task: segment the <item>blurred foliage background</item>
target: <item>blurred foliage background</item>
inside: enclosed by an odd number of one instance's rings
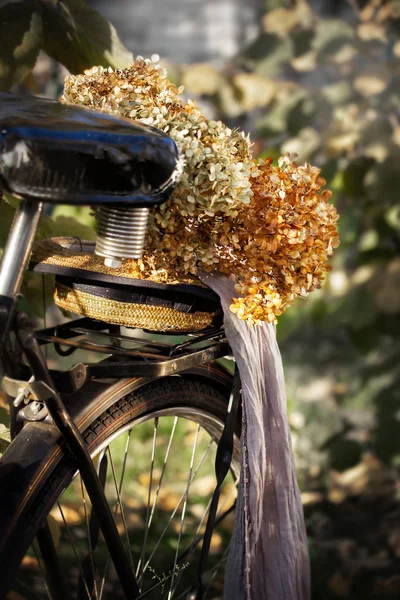
[[[230,56],[219,54],[200,62],[177,61],[172,52],[164,58],[171,80],[184,86],[187,97],[195,98],[209,115],[250,132],[256,155],[277,157],[286,151],[320,167],[339,211],[341,244],[332,261],[333,272],[320,290],[296,304],[279,319],[278,334],[285,367],[291,426],[310,540],[314,598],[400,598],[400,318],[400,168],[400,0],[267,0],[253,3],[255,25],[250,40],[243,40]],[[119,40],[114,28],[92,8],[104,9],[103,2],[65,1],[19,0],[0,5],[0,88],[58,96],[65,71],[77,72],[96,63],[117,67],[128,64],[132,56]],[[58,208],[42,224],[41,236],[72,233],[84,237],[93,236],[91,218],[87,210]],[[4,241],[14,209],[3,199],[0,223],[0,241]],[[115,22],[124,18],[124,7],[133,15],[140,2],[116,3]],[[28,296],[36,295],[34,283],[28,281]],[[208,7],[211,22],[213,3],[203,2]],[[179,24],[179,11],[174,16]]]

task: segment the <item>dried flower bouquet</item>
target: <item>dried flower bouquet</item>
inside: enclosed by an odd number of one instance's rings
[[[320,285],[324,275],[330,268],[327,262],[338,242],[336,209],[329,201],[331,193],[323,188],[325,181],[321,178],[319,169],[308,164],[299,165],[289,157],[280,158],[276,167],[270,158],[262,163],[253,159],[249,140],[243,132],[229,129],[223,123],[207,119],[192,101],[183,101],[179,96],[182,91],[168,81],[166,72],[158,63],[158,57],[145,60],[139,56],[131,67],[117,71],[95,67],[81,75],[67,77],[62,101],[86,106],[133,119],[164,131],[173,138],[186,162],[183,174],[170,199],[152,212],[146,249],[142,260],[129,261],[132,273],[137,277],[166,282],[197,275],[198,270],[223,272],[234,280],[238,296],[232,299],[231,310],[250,323],[273,322],[299,296],[305,296]]]

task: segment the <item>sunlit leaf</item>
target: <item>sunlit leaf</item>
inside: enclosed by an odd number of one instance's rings
[[[302,55],[296,57],[292,59],[291,64],[293,68],[297,71],[302,72],[312,71],[316,67],[317,61],[317,55],[313,50]]]
[[[34,0],[16,0],[0,4],[0,38],[1,42],[0,59],[0,90],[7,90],[14,85],[22,82],[34,66],[42,44],[43,24],[38,3]]]
[[[389,0],[381,6],[379,8],[376,15],[377,21],[381,23],[393,18],[396,18],[396,16],[393,4],[393,0]]]
[[[387,41],[387,37],[386,28],[384,24],[373,21],[361,23],[357,28],[357,33],[358,37],[364,41],[379,41],[383,42]]]
[[[360,137],[360,132],[356,131],[349,131],[346,132],[330,135],[326,141],[326,147],[329,155],[337,156],[349,151],[353,150]]]
[[[389,80],[389,74],[386,69],[381,66],[379,67],[369,68],[363,72],[354,79],[354,88],[363,96],[367,97],[382,93],[387,87]]]
[[[295,28],[298,23],[298,18],[296,10],[283,8],[279,8],[274,10],[267,12],[263,19],[264,30],[268,33],[272,33],[282,37],[286,35]]]
[[[344,43],[339,49],[332,57],[332,62],[339,64],[343,64],[348,62],[355,58],[358,54],[358,52],[354,45],[349,43]]]
[[[123,68],[129,65],[133,59],[132,55],[121,42],[113,25],[104,18],[83,0],[60,0],[56,2],[46,2],[42,1],[42,13],[44,25],[44,40],[43,49],[52,57],[59,61],[72,73],[80,73],[92,66],[97,65],[110,66],[114,68]]]
[[[389,146],[385,144],[378,141],[376,142],[365,146],[364,151],[365,156],[373,158],[376,162],[380,163],[384,161],[388,156],[390,151]]]
[[[400,231],[400,204],[397,205],[389,208],[385,213],[385,219],[389,226],[396,230],[396,231]]]
[[[282,146],[282,153],[297,154],[299,162],[308,161],[320,146],[321,138],[317,130],[311,127],[307,127],[300,131],[297,137],[287,140]]]
[[[209,63],[197,63],[185,67],[182,78],[182,83],[188,93],[199,95],[212,95],[217,92],[222,83],[222,77],[220,72]]]
[[[373,19],[376,7],[374,6],[374,2],[367,2],[363,9],[359,12],[359,17],[362,22],[367,22]]]
[[[400,41],[398,41],[394,43],[393,48],[393,53],[396,58],[400,58]]]
[[[238,92],[234,86],[230,82],[226,81],[220,88],[218,92],[218,103],[221,109],[227,117],[230,117],[234,118],[244,113],[241,101]]]
[[[239,96],[243,111],[250,111],[256,108],[265,106],[271,102],[276,93],[277,85],[274,81],[265,78],[253,73],[239,73],[233,77],[233,83],[238,91]]]
[[[378,246],[379,241],[379,237],[378,232],[374,229],[368,229],[361,236],[359,244],[359,248],[361,252],[367,252],[372,250]],[[358,274],[356,270],[354,277]],[[364,265],[361,269],[365,269]]]

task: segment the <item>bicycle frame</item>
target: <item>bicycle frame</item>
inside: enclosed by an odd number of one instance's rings
[[[75,333],[86,329],[91,319],[82,319],[58,328],[52,328],[34,333],[25,314],[16,309],[24,273],[28,266],[29,258],[38,228],[42,207],[40,203],[22,199],[18,207],[0,265],[0,359],[6,376],[3,381],[4,390],[15,397],[15,389],[30,392],[44,404],[48,412],[46,420],[55,423],[75,459],[77,468],[80,472],[102,531],[126,598],[138,598],[139,590],[135,576],[132,572],[129,559],[124,549],[102,486],[82,437],[63,401],[58,390],[69,383],[74,390],[79,389],[88,375],[96,375],[100,370],[103,376],[116,378],[133,377],[162,377],[191,369],[229,354],[230,350],[222,330],[214,331],[201,335],[201,339],[206,345],[199,348],[194,341],[184,342],[169,349],[161,343],[148,350],[146,355],[154,358],[159,352],[164,352],[163,359],[151,364],[135,360],[134,352],[99,344],[77,343],[72,339]],[[125,360],[115,360],[87,366],[79,364],[65,373],[50,372],[40,346],[45,343],[53,343],[60,354],[65,356],[78,347],[100,352],[125,355]],[[219,481],[222,471],[228,472],[230,463],[230,449],[236,418],[239,395],[238,374],[235,380],[235,393],[231,399],[226,426],[220,444],[219,457]],[[15,333],[20,346],[27,359],[29,366],[15,365],[9,352],[10,333]],[[51,537],[45,527],[37,537],[42,553],[51,559],[54,554]],[[15,402],[12,407],[12,437],[16,435],[20,426],[17,420],[17,414],[22,415]],[[60,595],[57,564],[53,561],[51,578],[59,599]],[[200,573],[200,580],[207,558],[212,529],[211,522]],[[61,351],[60,344],[69,346],[68,351]],[[196,598],[201,599],[201,580]],[[236,404],[235,410],[231,410],[232,404]],[[39,418],[28,419],[37,421],[41,423]],[[116,340],[123,340],[121,334]]]

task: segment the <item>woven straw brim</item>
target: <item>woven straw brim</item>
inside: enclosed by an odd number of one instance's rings
[[[100,281],[102,276],[112,276],[114,283],[118,285],[118,280],[132,280],[133,285],[140,285],[138,279],[149,282],[149,278],[145,278],[125,260],[119,269],[112,269],[104,265],[104,259],[93,254],[93,251],[85,250],[85,241],[80,249],[74,238],[55,238],[40,241],[35,244],[31,259],[33,264],[54,269],[60,280],[56,279],[56,287],[54,297],[55,303],[64,310],[105,322],[132,328],[140,328],[154,331],[175,333],[200,331],[212,323],[215,313],[190,310],[178,310],[172,306],[165,306],[154,297],[147,303],[130,302],[129,294],[126,301],[103,296],[99,287],[96,294],[81,289],[75,284],[78,279],[82,283],[90,274],[90,283],[95,287],[97,273]],[[204,289],[204,284],[189,276],[178,280],[164,282],[173,289],[176,284],[187,284]],[[179,290],[172,293],[179,299]],[[64,277],[67,269],[68,277]],[[160,282],[154,281],[155,286]],[[75,242],[75,247],[70,246]]]
[[[77,242],[74,238],[59,237],[55,238],[42,240],[35,243],[31,257],[31,261],[35,263],[50,266],[70,268],[91,272],[134,279],[140,279],[173,285],[178,284],[184,284],[195,285],[199,287],[206,287],[200,280],[190,275],[161,278],[158,275],[153,278],[145,277],[138,267],[135,261],[123,261],[120,267],[116,269],[108,267],[104,263],[104,258],[97,256],[92,252],[76,250]],[[68,247],[72,242],[76,242],[74,248]]]
[[[119,302],[90,294],[73,289],[57,282],[54,297],[55,303],[60,307],[68,311],[112,324],[121,325],[126,327],[147,329],[154,331],[175,333],[193,331],[199,331],[211,324],[214,314],[205,312],[185,313],[166,307],[141,304],[132,304],[124,302]]]

